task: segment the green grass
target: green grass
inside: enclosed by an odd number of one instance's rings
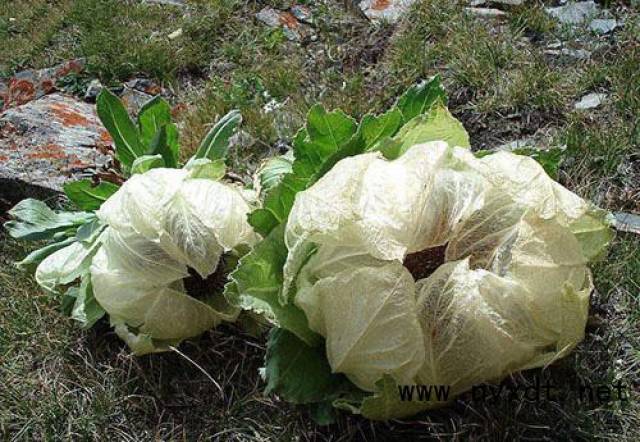
[[[233,170],[247,177],[262,157],[277,152],[276,143],[289,143],[310,105],[319,101],[329,108],[340,107],[356,117],[386,108],[412,82],[440,73],[448,90],[451,110],[469,129],[473,149],[490,148],[507,141],[534,136],[543,146],[566,145],[559,178],[564,185],[608,210],[640,212],[640,32],[637,10],[614,36],[595,40],[582,32],[583,42],[568,45],[591,50],[589,61],[545,55],[546,45],[569,34],[546,16],[541,1],[515,7],[499,27],[465,13],[463,3],[428,0],[415,4],[409,17],[396,25],[372,25],[333,2],[317,6],[317,42],[304,45],[288,42],[280,30],[270,30],[253,17],[266,2],[207,0],[191,1],[189,14],[172,7],[158,7],[131,0],[44,1],[21,0],[0,4],[0,74],[25,68],[49,66],[72,56],[86,56],[91,74],[113,84],[135,75],[149,75],[175,91],[174,104],[185,103],[188,107],[180,116],[184,151],[192,152],[213,121],[234,107],[243,111],[245,139],[232,153]],[[631,402],[587,403],[571,393],[555,401],[479,403],[466,394],[448,408],[427,413],[412,421],[374,424],[353,416],[342,415],[334,425],[320,428],[311,422],[306,410],[263,395],[257,371],[262,364],[264,339],[247,335],[234,326],[224,326],[179,349],[218,381],[224,391],[224,397],[201,371],[175,352],[134,358],[103,322],[94,330],[81,331],[58,311],[58,301],[37,288],[29,275],[19,273],[11,264],[27,252],[21,244],[0,235],[0,438],[22,440],[114,439],[119,440],[409,440],[421,438],[435,440],[609,440],[632,441],[640,439],[640,237],[620,232],[606,257],[592,268],[596,286],[585,340],[571,355],[548,368],[515,375],[509,382],[529,386],[537,377],[550,378],[557,385],[610,383],[619,378],[631,387]],[[585,92],[607,92],[609,99],[603,107],[585,112],[574,111],[573,105]],[[270,113],[263,109],[273,99],[283,106]],[[182,27],[183,37],[170,41],[166,35]]]

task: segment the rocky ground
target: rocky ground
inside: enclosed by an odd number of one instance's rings
[[[182,147],[187,157],[216,118],[236,107],[242,111],[245,122],[232,150],[233,170],[247,180],[261,158],[286,149],[310,106],[317,102],[357,116],[384,109],[410,84],[432,75],[441,74],[449,95],[451,111],[467,126],[474,150],[527,149],[535,155],[553,153],[559,180],[577,193],[616,213],[620,231],[608,257],[594,271],[596,287],[587,339],[576,352],[550,369],[517,375],[509,382],[527,386],[541,376],[560,384],[577,381],[594,385],[625,381],[630,401],[585,401],[573,396],[535,404],[506,398],[488,404],[463,397],[450,408],[421,416],[418,421],[375,424],[344,416],[334,426],[316,427],[302,410],[260,395],[261,342],[231,327],[221,328],[181,349],[224,387],[224,397],[191,363],[175,353],[133,359],[103,323],[97,330],[79,331],[56,311],[58,302],[37,291],[28,275],[20,274],[10,265],[26,250],[0,235],[0,433],[8,439],[66,439],[70,438],[262,440],[487,439],[639,439],[640,419],[639,247],[640,179],[640,6],[637,1],[580,1],[474,0],[457,2],[396,0],[331,1],[165,0],[17,0],[0,5],[0,214],[25,195],[57,200],[64,181],[110,171],[111,141],[95,115],[95,97],[104,86],[122,96],[132,115],[148,99],[160,93],[170,101],[180,126]]]

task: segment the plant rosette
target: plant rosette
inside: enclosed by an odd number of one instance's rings
[[[279,327],[271,333],[263,372],[268,390],[294,403],[310,404],[318,421],[327,421],[331,405],[377,420],[406,417],[446,403],[438,400],[402,401],[398,387],[417,384],[446,387],[451,399],[479,383],[497,380],[517,371],[544,366],[568,354],[583,338],[592,283],[587,263],[602,255],[612,235],[604,213],[551,179],[535,158],[503,152],[478,157],[469,150],[467,133],[447,112],[442,99],[424,100],[441,90],[437,79],[409,90],[389,112],[346,128],[347,119],[309,117],[304,134],[296,140],[292,169],[266,196],[266,208],[274,194],[285,208],[277,226],[258,209],[250,217],[257,230],[268,236],[242,259],[225,291],[234,305],[258,312]],[[343,157],[329,165],[319,160],[311,168],[305,155],[322,142],[330,143],[341,130],[348,134],[327,158]],[[398,111],[401,117],[395,128],[372,143],[361,137],[373,120],[379,121]],[[281,198],[287,182],[296,183],[312,169],[316,172],[289,200]],[[319,130],[317,121],[325,121],[331,130]],[[315,134],[332,134],[320,141]]]
[[[226,302],[221,292],[227,277],[239,259],[259,238],[247,221],[247,216],[255,202],[254,192],[223,181],[225,174],[224,160],[229,147],[229,139],[241,121],[239,113],[233,110],[214,125],[193,157],[183,167],[179,162],[178,132],[171,120],[170,105],[160,98],[154,98],[142,108],[136,125],[129,117],[120,100],[105,90],[97,99],[98,114],[114,140],[115,151],[125,182],[121,185],[105,181],[96,184],[91,180],[72,181],[63,188],[70,201],[82,211],[54,211],[41,201],[30,199],[21,201],[8,213],[13,219],[5,224],[8,233],[15,238],[26,240],[45,240],[47,245],[31,253],[18,266],[35,272],[35,279],[44,289],[61,297],[63,309],[85,328],[91,327],[107,313],[117,333],[136,354],[163,351],[185,339],[194,337],[224,321],[234,321],[240,311]]]

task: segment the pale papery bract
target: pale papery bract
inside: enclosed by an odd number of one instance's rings
[[[475,384],[501,378],[514,371],[545,365],[566,354],[583,338],[592,283],[586,263],[604,249],[611,235],[602,215],[593,206],[548,177],[541,166],[531,158],[504,152],[478,159],[467,149],[449,146],[444,142],[432,142],[411,147],[396,160],[387,160],[379,153],[367,153],[341,160],[311,187],[298,193],[286,226],[285,239],[288,250],[281,303],[293,302],[305,312],[310,328],[324,337],[327,358],[333,372],[343,373],[363,391],[377,391],[377,382],[389,374],[397,384],[449,385],[453,395],[465,391]],[[422,276],[407,264],[407,256],[417,256],[444,248],[439,266]]]
[[[196,298],[187,294],[182,280],[190,275],[189,268],[194,269],[203,279],[217,272],[223,253],[231,252],[239,246],[253,244],[259,239],[245,219],[250,207],[242,191],[235,186],[204,178],[191,178],[188,170],[166,169],[159,168],[131,177],[97,212],[98,218],[107,225],[99,248],[91,264],[91,278],[96,299],[109,315],[118,335],[138,354],[162,350],[186,338],[196,336],[225,320],[235,320],[239,311],[222,302]]]

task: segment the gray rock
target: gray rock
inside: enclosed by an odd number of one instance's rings
[[[491,8],[465,8],[466,11],[478,17],[483,18],[493,18],[505,16],[506,14],[505,12],[499,9]]]
[[[581,60],[587,60],[591,58],[591,52],[583,49],[577,49],[564,48],[560,49],[550,49],[544,50],[544,53],[548,55],[559,56],[564,56],[573,58]]]
[[[148,95],[158,95],[164,92],[163,91],[162,88],[152,80],[145,78],[135,78],[125,83],[126,87],[137,91],[142,92]]]
[[[364,0],[359,3],[360,8],[366,17],[373,21],[384,21],[392,23],[396,22],[408,9],[417,0]]]
[[[293,5],[290,9],[291,13],[301,22],[309,24],[314,24],[314,18],[311,10],[308,6],[304,5]]]
[[[145,0],[146,3],[164,5],[183,7],[187,5],[185,0]]]
[[[591,93],[582,97],[581,100],[575,103],[574,108],[578,110],[586,110],[596,108],[602,104],[606,100],[607,96],[606,94],[598,93]]]
[[[111,143],[111,139],[97,117],[93,106],[66,95],[55,93],[6,111],[0,115],[0,196],[13,201],[36,193],[60,191],[64,183],[70,180],[89,175],[88,170],[104,167],[111,157],[99,151],[101,147],[104,152]]]
[[[300,42],[311,37],[314,33],[311,27],[301,22],[293,12],[277,10],[271,7],[265,7],[256,14],[256,19],[257,19],[269,27],[276,28],[281,27],[286,37],[290,40]],[[303,15],[300,8],[295,11],[299,16]]]
[[[47,94],[56,91],[56,84],[59,79],[73,73],[81,73],[84,69],[84,59],[75,59],[51,68],[36,70],[27,70],[16,73],[15,75],[5,80],[0,80],[0,100],[2,103],[0,110],[5,110],[11,107],[19,106],[40,98]]]
[[[613,225],[617,230],[630,233],[640,234],[640,215],[622,212],[614,212],[611,220]]]
[[[518,149],[535,147],[535,141],[529,138],[520,139],[509,142],[498,146],[495,150],[504,151],[512,151]]]
[[[101,83],[98,79],[94,79],[89,84],[85,93],[84,98],[85,101],[91,103],[95,103],[98,96],[103,89],[103,85]]]
[[[141,91],[130,87],[125,87],[123,91],[119,95],[126,108],[130,115],[135,117],[144,104],[153,98],[153,95]]]
[[[593,1],[585,1],[581,2],[572,2],[562,6],[546,8],[546,12],[563,24],[573,24],[573,25],[585,23],[596,15],[598,11],[598,5]]]
[[[602,34],[606,34],[611,32],[616,29],[619,25],[616,19],[593,19],[589,25],[589,29],[595,32]]]

